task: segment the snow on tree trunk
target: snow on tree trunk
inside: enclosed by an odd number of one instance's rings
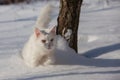
[[[60,10],[58,18],[57,33],[59,35],[63,36],[68,42],[70,47],[72,48],[77,52],[78,52],[77,45],[77,35],[79,22],[80,10],[82,3],[83,0],[60,0]]]

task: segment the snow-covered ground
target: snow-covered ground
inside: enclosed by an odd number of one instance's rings
[[[40,9],[48,2],[39,2],[35,3],[27,4],[12,5],[0,6],[0,80],[57,80],[109,80],[120,80],[120,14],[120,4],[119,0],[110,0],[109,6],[101,2],[96,2],[96,0],[92,1],[94,2],[89,2],[92,0],[85,0],[83,7],[82,5],[82,10],[80,20],[79,31],[78,36],[79,34],[78,42],[79,40],[79,54],[77,54],[67,46],[65,41],[60,38],[58,40],[58,45],[56,53],[56,64],[52,66],[42,66],[35,68],[31,68],[27,67],[21,59],[19,54],[24,44],[28,39],[30,35],[33,31],[33,27],[35,23],[36,19],[40,12]],[[53,2],[51,3],[56,4],[56,8],[53,15],[53,19],[50,25],[51,26],[56,25],[57,17],[59,9],[58,4],[59,6],[59,2]]]

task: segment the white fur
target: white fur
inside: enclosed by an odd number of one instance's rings
[[[48,49],[44,46],[42,44],[40,41],[42,38],[45,38],[45,35],[41,35],[43,34],[41,32],[40,37],[36,38],[35,31],[31,36],[28,41],[25,45],[23,49],[22,54],[23,59],[27,66],[28,65],[30,67],[36,67],[40,65],[48,65],[54,63],[55,60],[54,59],[55,41],[54,42],[52,48],[53,49]],[[52,6],[50,5],[48,5],[44,8],[43,9],[40,16],[37,21],[35,26],[39,28],[40,30],[42,27],[42,31],[44,28],[44,32],[46,29],[46,25],[47,27],[50,21],[50,16],[52,8]],[[53,37],[55,40],[55,34],[52,33],[52,31],[47,33],[50,34],[46,36],[49,38]]]
[[[35,28],[36,27],[37,27],[41,29],[43,29],[47,28],[50,21],[51,21],[51,17],[53,9],[54,9],[53,5],[49,4],[47,4],[40,12],[40,14],[36,22]]]

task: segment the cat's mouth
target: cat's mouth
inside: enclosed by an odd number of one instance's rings
[[[53,48],[49,47],[46,49],[50,50]]]
[[[47,48],[50,50],[52,48]]]
[[[46,49],[51,50],[55,49],[52,47],[47,47]]]
[[[48,50],[51,50],[52,48],[53,47],[49,44],[47,47]]]

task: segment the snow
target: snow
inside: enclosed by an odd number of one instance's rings
[[[69,40],[72,33],[72,30],[70,29],[69,28],[65,34],[66,41],[67,40]]]
[[[85,0],[83,7],[82,5],[82,10],[80,18],[80,22],[78,34],[78,44],[79,54],[76,54],[75,51],[68,47],[68,45],[65,40],[61,37],[57,35],[57,47],[55,56],[56,60],[56,61],[55,65],[45,66],[41,66],[34,68],[30,68],[25,65],[20,56],[21,51],[25,43],[28,39],[31,34],[32,34],[34,26],[36,19],[39,14],[40,10],[47,2],[40,2],[40,1],[29,4],[9,5],[4,6],[0,5],[0,80],[57,80],[80,80],[78,79],[85,80],[120,80],[120,26],[120,14],[120,1],[118,0],[109,0],[109,5],[105,6],[106,4],[103,2],[99,2],[99,0]],[[57,24],[57,17],[59,10],[59,2],[55,1],[50,2],[57,5],[54,6],[56,6],[54,14],[52,15],[53,19],[49,25],[53,27],[53,26]]]

